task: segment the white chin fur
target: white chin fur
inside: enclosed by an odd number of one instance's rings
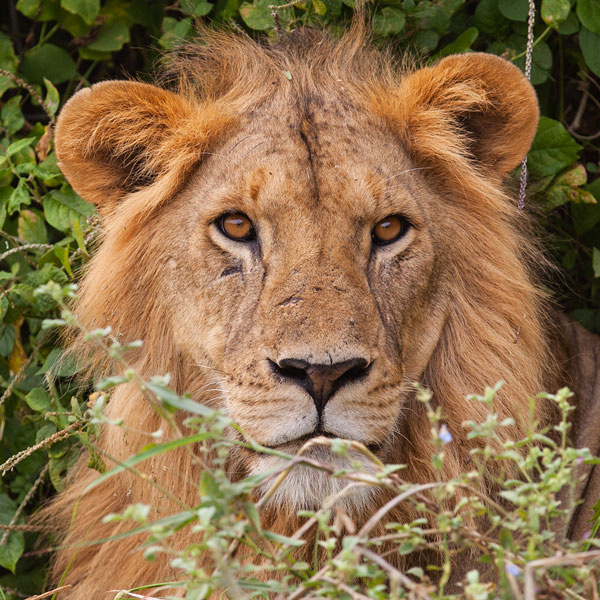
[[[268,501],[270,507],[284,507],[294,513],[301,510],[318,510],[326,499],[340,492],[352,482],[343,476],[333,477],[327,472],[311,466],[296,464],[291,470]],[[355,471],[351,464],[360,462],[362,472],[374,473],[375,469],[365,456],[350,450],[347,458],[333,454],[328,446],[316,446],[307,450],[303,455],[324,464],[333,466],[337,470]],[[355,484],[336,500],[335,505],[344,509],[350,516],[364,514],[371,506],[378,492],[377,487]],[[256,457],[256,461],[252,469],[252,475],[279,469],[287,464],[287,460],[274,456],[261,455]],[[266,483],[259,490],[265,494],[274,482],[272,478]],[[283,450],[290,453],[296,452],[297,448],[290,450]]]

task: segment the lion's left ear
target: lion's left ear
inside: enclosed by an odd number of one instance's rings
[[[451,55],[433,66],[421,69],[406,76],[394,94],[376,101],[379,113],[394,124],[411,153],[423,157],[429,162],[443,163],[448,167],[464,162],[465,158],[475,162],[491,176],[503,176],[519,164],[528,151],[534,137],[539,117],[539,109],[535,91],[519,69],[511,63],[494,55],[479,53]]]

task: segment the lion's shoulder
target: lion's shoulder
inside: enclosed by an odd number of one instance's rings
[[[577,447],[588,447],[594,456],[600,455],[600,336],[595,335],[577,323],[560,314],[556,319],[558,342],[562,348],[562,364],[564,376],[563,380],[574,393],[575,407],[571,433],[573,444]],[[578,485],[576,497],[583,501],[575,508],[567,533],[571,539],[580,539],[590,528],[589,521],[593,514],[593,507],[600,496],[600,467],[596,465],[581,465],[582,480]]]

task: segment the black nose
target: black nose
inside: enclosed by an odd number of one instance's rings
[[[331,364],[314,364],[302,359],[288,358],[281,360],[277,363],[270,361],[274,371],[281,377],[290,383],[294,383],[304,388],[313,399],[319,415],[319,417],[329,399],[344,385],[355,382],[366,376],[371,365],[363,358],[355,358]]]

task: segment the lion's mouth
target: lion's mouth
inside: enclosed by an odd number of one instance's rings
[[[263,444],[265,448],[282,451],[289,451],[293,449],[294,453],[307,443],[318,438],[341,439],[348,439],[348,441],[355,441],[364,445],[368,450],[374,454],[376,454],[382,450],[385,444],[385,440],[380,442],[366,443],[360,440],[352,440],[348,438],[340,438],[339,436],[327,431],[323,430],[319,427],[312,432],[298,437],[281,444],[270,446]]]

